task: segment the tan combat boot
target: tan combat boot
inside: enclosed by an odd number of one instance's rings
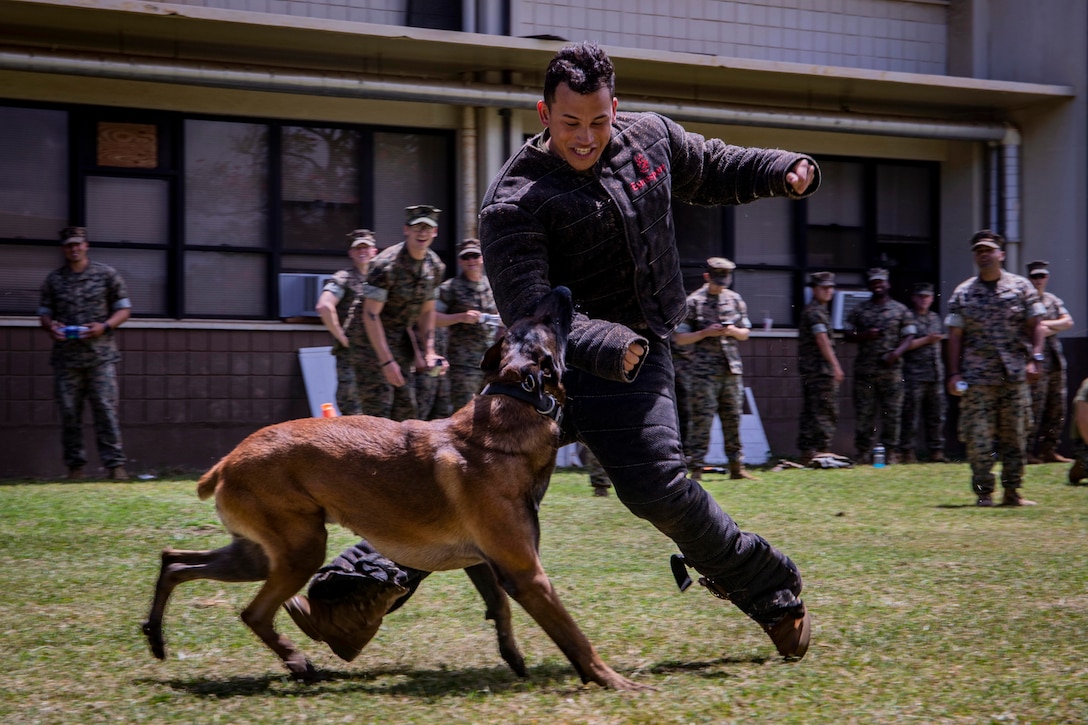
[[[759,480],[759,478],[746,471],[740,460],[729,461],[730,479],[735,480],[745,479],[750,480]]]

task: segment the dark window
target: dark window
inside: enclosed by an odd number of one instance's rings
[[[448,258],[453,218],[453,132],[446,131],[387,130],[358,126],[303,126],[249,119],[202,118],[124,109],[0,107],[0,256],[0,314],[36,314],[40,284],[48,272],[64,264],[56,233],[68,223],[88,226],[92,259],[115,266],[125,277],[137,316],[261,319],[278,316],[279,273],[329,273],[346,265],[346,233],[361,226],[376,230],[382,249],[403,240],[403,207],[425,202],[446,211],[434,249]]]

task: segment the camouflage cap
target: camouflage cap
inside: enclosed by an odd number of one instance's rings
[[[931,296],[934,295],[934,286],[932,283],[924,282],[914,283],[912,290],[912,295],[927,295]]]
[[[85,227],[73,226],[68,226],[59,231],[59,235],[62,245],[70,243],[75,243],[87,241],[87,230]]]
[[[732,273],[736,266],[734,262],[724,257],[711,257],[706,260],[706,271],[712,281],[724,285],[728,280],[729,275]]]
[[[462,258],[473,254],[480,255],[482,254],[480,242],[477,238],[468,238],[463,240],[458,246],[458,257]]]
[[[1030,277],[1045,276],[1049,276],[1048,262],[1043,260],[1028,262],[1027,267],[1028,273]]]
[[[835,275],[831,272],[822,271],[809,274],[808,286],[813,287],[821,286],[830,287],[835,287]]]
[[[889,274],[888,270],[884,268],[874,267],[867,270],[866,277],[868,281],[879,280],[889,281]]]
[[[437,219],[442,210],[429,205],[413,205],[405,208],[406,218],[405,226],[413,226],[420,223],[424,223],[432,227],[437,227],[438,223]]]
[[[368,229],[355,229],[347,235],[351,240],[348,248],[355,248],[359,246],[365,246],[376,247],[376,240],[373,232]]]
[[[1006,240],[1002,235],[987,229],[978,231],[971,237],[970,244],[971,251],[975,251],[979,247],[1001,250],[1005,250]]]

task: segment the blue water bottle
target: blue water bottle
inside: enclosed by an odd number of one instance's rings
[[[872,463],[875,468],[883,468],[886,464],[886,451],[883,445],[879,444],[873,448],[872,455]]]

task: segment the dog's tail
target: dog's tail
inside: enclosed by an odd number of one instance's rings
[[[220,460],[208,471],[199,480],[197,486],[197,492],[199,499],[204,500],[213,496],[220,480],[221,476],[221,469],[224,461]]]

